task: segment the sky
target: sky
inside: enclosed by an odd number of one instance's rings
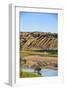
[[[57,33],[58,31],[58,15],[55,13],[39,13],[35,12],[37,13],[33,12],[20,12],[19,17],[19,22],[20,32],[46,32]]]

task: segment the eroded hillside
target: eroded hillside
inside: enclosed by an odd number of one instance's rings
[[[32,49],[38,49],[41,50],[39,49],[48,50],[57,50],[58,46],[58,37],[57,33],[53,33],[41,32],[20,32],[20,49],[25,49],[23,50]]]

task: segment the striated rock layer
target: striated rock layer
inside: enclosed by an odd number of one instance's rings
[[[58,37],[57,33],[43,32],[20,32],[20,49],[29,50],[27,49],[32,49],[35,50],[33,49],[46,50],[57,50],[58,46]]]

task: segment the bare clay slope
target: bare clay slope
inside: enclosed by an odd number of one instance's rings
[[[58,37],[57,33],[41,32],[20,32],[20,49],[25,49],[23,50],[30,49],[38,49],[41,50],[39,49],[47,50],[51,50],[49,49],[53,50],[57,50],[58,46]]]

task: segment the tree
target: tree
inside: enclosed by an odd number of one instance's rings
[[[40,70],[41,72],[41,68],[39,64],[38,63],[35,67],[34,71],[38,73],[40,75],[41,75]]]

